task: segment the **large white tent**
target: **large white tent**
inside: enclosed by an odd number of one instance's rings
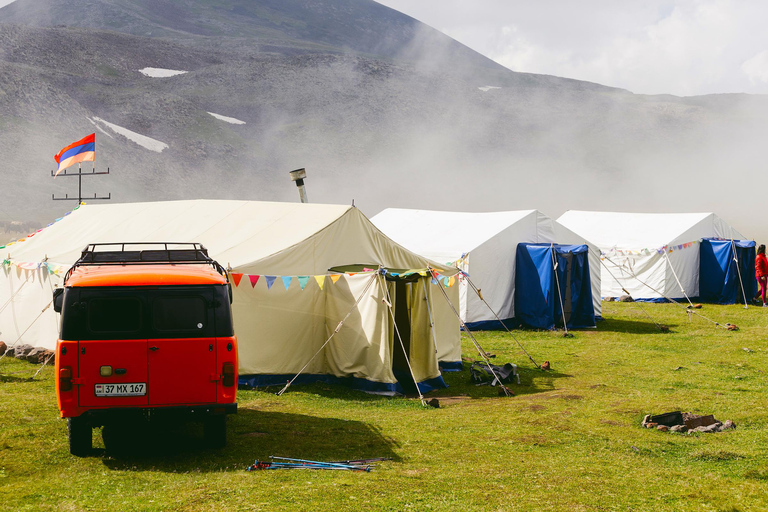
[[[700,272],[700,248],[702,239],[712,238],[728,240],[744,240],[744,236],[713,213],[632,213],[581,211],[571,210],[560,216],[558,222],[592,241],[599,246],[603,257],[601,293],[603,297],[619,297],[628,293],[636,299],[663,300],[665,296],[674,299],[699,296]]]
[[[63,275],[89,243],[130,242],[199,242],[208,248],[210,256],[230,268],[234,291],[233,313],[239,342],[240,374],[262,376],[291,376],[308,363],[346,315],[353,311],[338,334],[304,372],[310,375],[355,379],[372,390],[391,390],[397,386],[392,361],[395,350],[394,319],[384,304],[407,300],[411,322],[409,334],[411,360],[417,383],[440,378],[438,361],[461,362],[459,323],[440,288],[457,302],[458,290],[447,277],[438,283],[432,276],[412,278],[405,292],[395,296],[395,283],[368,271],[340,276],[329,271],[330,267],[357,264],[370,268],[411,269],[420,270],[431,267],[449,277],[453,272],[411,252],[386,238],[357,208],[337,205],[211,200],[93,205],[83,205],[27,239],[6,246],[0,282],[0,336],[9,344],[17,341],[52,348],[57,338],[58,320],[50,305],[53,288],[61,286]],[[355,303],[371,280],[375,280],[356,307]]]
[[[597,248],[581,236],[562,226],[537,210],[473,213],[418,210],[390,208],[382,211],[371,219],[376,226],[399,244],[429,259],[451,266],[457,266],[467,273],[493,311],[488,308],[464,280],[460,287],[460,312],[462,319],[472,327],[491,326],[496,319],[494,311],[502,321],[515,318],[516,249],[520,243],[562,244],[585,244],[589,246],[589,264],[592,292],[592,303],[595,317],[601,314],[599,258]]]

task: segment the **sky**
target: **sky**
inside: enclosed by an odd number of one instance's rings
[[[512,70],[578,79],[626,89],[639,94],[670,94],[685,96],[721,93],[745,93],[768,94],[768,2],[759,0],[555,0],[376,0],[380,3],[414,17]]]
[[[376,0],[382,4],[414,17],[514,71],[546,74],[589,81],[626,89],[639,94],[670,94],[686,96],[720,93],[739,93],[768,94],[768,3],[764,0],[578,0]],[[15,0],[0,0],[1,7]]]

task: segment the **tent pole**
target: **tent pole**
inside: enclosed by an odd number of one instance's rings
[[[304,366],[299,371],[276,395],[281,396],[299,376],[323,350],[331,340],[340,330],[344,323],[356,308],[372,284],[376,277],[376,274],[372,275],[363,291],[357,299],[355,303],[347,314],[339,323],[332,334],[330,336]]]
[[[26,333],[52,304],[54,300],[51,300],[41,311],[37,316],[30,324],[22,333],[8,348],[13,348],[22,338]],[[0,360],[4,358],[8,352],[7,350],[0,356]]]
[[[688,301],[691,307],[693,307],[693,304],[688,296],[685,291],[678,277],[670,259],[668,253],[666,249],[664,249],[664,254],[668,264],[673,274],[683,294]]]
[[[468,274],[457,267],[457,269],[465,278],[470,286],[480,299],[488,308],[497,320],[504,328],[506,331],[518,345],[520,349],[524,352],[529,359],[539,370],[541,367],[530,355],[510,330],[484,298],[477,287],[471,280]],[[467,327],[463,325],[464,329],[468,331]]]
[[[733,259],[736,264],[739,280],[740,285],[744,301],[744,309],[748,309],[747,300],[742,278],[740,271],[739,262],[737,255],[735,243],[734,239],[731,239],[731,243],[733,254]]]
[[[510,393],[506,386],[503,386],[502,381],[496,373],[487,357],[486,353],[479,344],[458,313],[448,297],[446,292],[442,289],[442,285],[438,282],[437,286],[441,291],[446,301],[449,305],[459,321],[462,328],[467,334],[485,362],[496,380],[504,391],[505,395],[509,397]],[[430,274],[434,277],[436,272],[430,267],[428,267]]]
[[[727,330],[727,328],[718,322],[710,319],[694,310],[687,307],[671,298],[668,297],[650,285],[645,282],[640,280],[633,272],[629,275],[645,286],[649,288],[667,300],[679,306],[685,310],[689,314],[695,314],[700,317],[715,324],[715,325],[723,328]],[[605,259],[611,263],[623,273],[626,272],[624,268],[611,260],[605,255]]]
[[[572,337],[573,335],[568,332],[567,324],[564,309],[562,298],[562,294],[560,288],[559,278],[557,272],[558,262],[557,264],[555,251],[553,242],[550,247],[552,258],[553,270],[555,277],[557,289],[558,297],[560,304],[561,308],[561,312],[564,324],[564,333],[563,337]]]
[[[411,365],[409,356],[406,352],[404,344],[398,328],[394,313],[392,310],[392,302],[383,274],[379,273],[379,283],[382,287],[384,293],[386,297],[385,302],[386,305],[393,323],[394,329],[400,344],[413,381],[419,395],[419,398],[423,406],[427,406],[426,402],[420,390],[414,373]]]
[[[623,286],[621,282],[611,271],[605,264],[602,259],[602,254],[600,258],[599,258],[601,263],[606,270],[614,279],[624,292],[631,298],[631,293],[627,290]],[[639,302],[634,301],[630,303],[639,308],[657,327],[660,331],[664,332],[664,330],[660,324],[654,320],[651,316],[645,309],[641,307]]]

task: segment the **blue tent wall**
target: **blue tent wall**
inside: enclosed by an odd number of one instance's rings
[[[739,270],[747,301],[751,300],[757,292],[757,282],[754,276],[755,246],[755,241],[735,241],[710,238],[704,238],[700,245],[700,272],[699,297],[702,301],[726,304],[743,303],[744,299],[739,278]],[[738,268],[733,256],[733,246],[735,246],[738,263]]]
[[[517,245],[515,280],[515,320],[535,328],[551,329],[562,320],[562,310],[556,288],[559,280],[561,296],[566,297],[567,275],[567,254],[572,253],[570,269],[571,277],[570,287],[572,310],[567,328],[595,327],[595,320],[588,260],[588,247],[584,245],[532,244],[522,243]],[[553,265],[552,251],[553,247],[558,261],[556,280]]]

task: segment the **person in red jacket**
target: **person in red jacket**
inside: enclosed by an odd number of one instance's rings
[[[768,259],[765,254],[766,246],[762,244],[758,247],[755,262],[755,274],[760,286],[763,307],[768,306],[766,303],[766,291],[768,287]]]

